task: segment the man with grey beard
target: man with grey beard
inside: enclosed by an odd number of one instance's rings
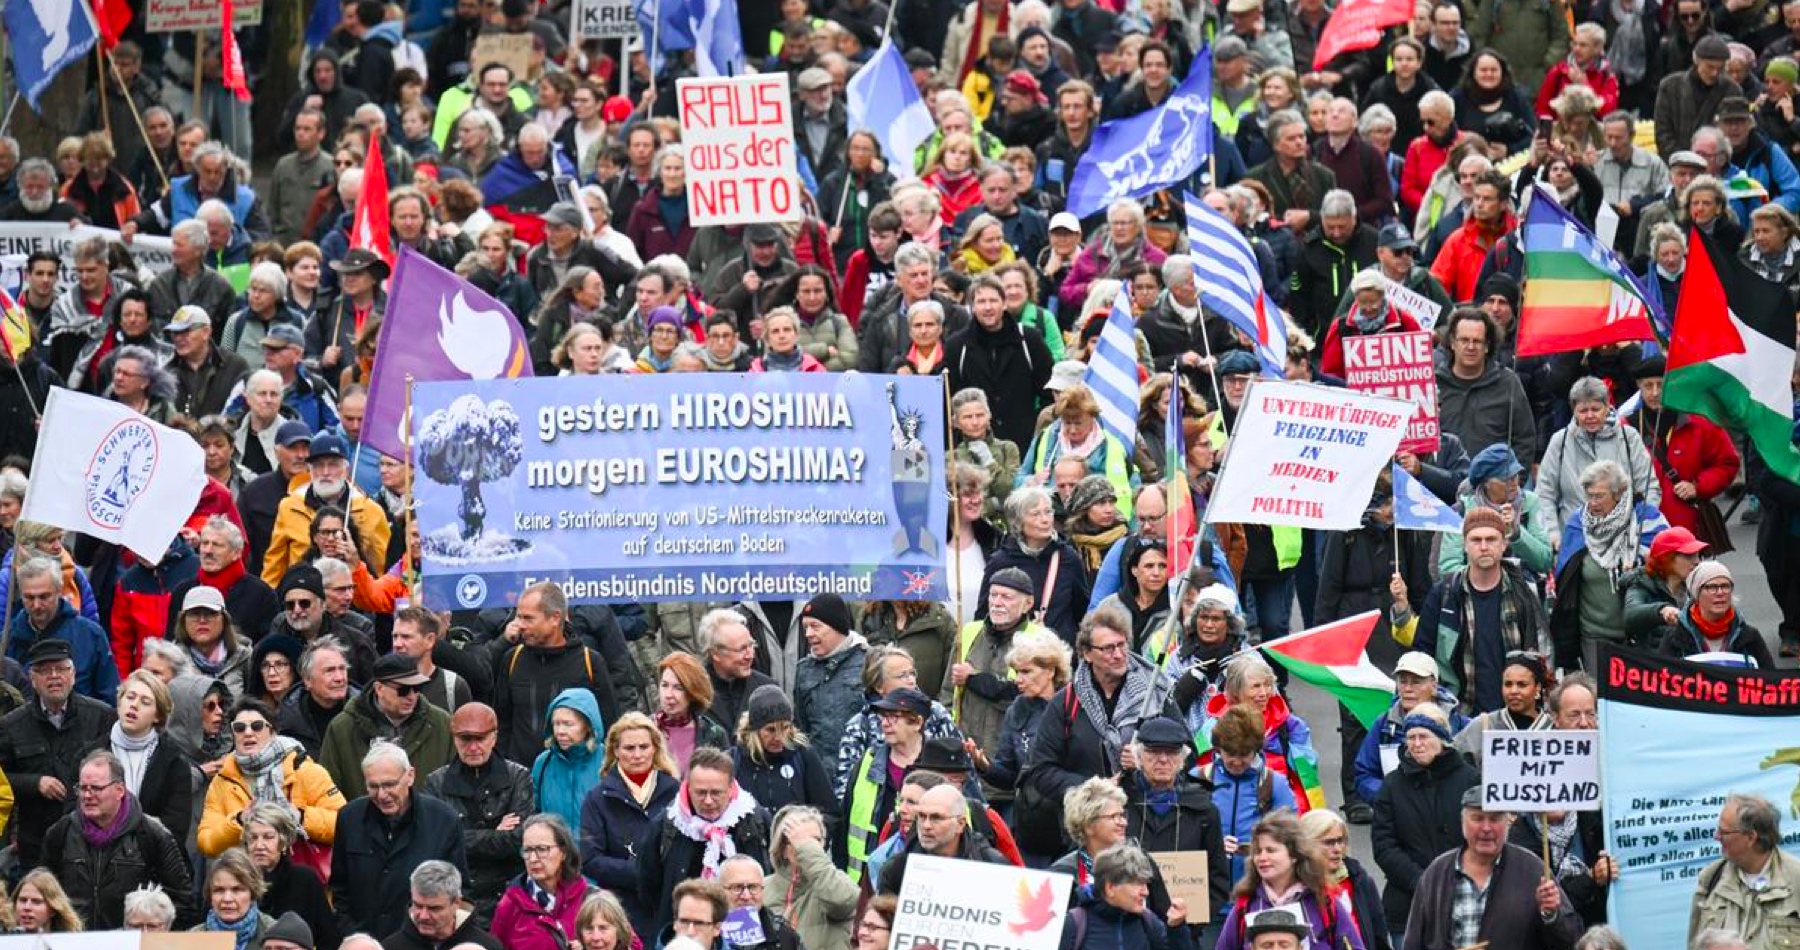
[[[45,159],[35,158],[22,163],[17,174],[18,198],[0,209],[0,221],[67,223],[75,221],[80,217],[78,210],[70,203],[59,198],[57,192],[57,176],[54,166]]]
[[[319,510],[332,507],[347,516],[343,526],[319,531],[318,542],[322,553],[345,560],[358,554],[373,574],[386,569],[390,528],[386,517],[378,505],[350,483],[347,446],[341,437],[327,433],[313,438],[307,460],[310,483],[304,491],[290,493],[279,505],[270,545],[264,555],[262,578],[272,586],[277,585],[290,567],[300,563],[313,544],[312,521]]]

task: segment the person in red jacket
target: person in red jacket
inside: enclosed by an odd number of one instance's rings
[[[1454,302],[1473,301],[1482,264],[1486,256],[1500,238],[1517,228],[1518,222],[1514,214],[1510,183],[1501,172],[1490,170],[1481,174],[1473,185],[1470,212],[1459,229],[1447,238],[1430,271],[1443,285]]]
[[[1423,134],[1408,144],[1402,165],[1400,197],[1404,221],[1415,217],[1436,173],[1445,163],[1451,149],[1468,134],[1457,126],[1455,119],[1456,104],[1447,93],[1438,90],[1424,94],[1418,108]]]
[[[854,329],[858,327],[863,310],[869,300],[894,279],[894,256],[901,243],[901,217],[892,202],[883,202],[871,210],[868,221],[868,247],[857,250],[849,257],[838,294],[840,308]]]
[[[178,533],[160,561],[153,565],[140,558],[121,574],[115,587],[109,623],[114,658],[121,678],[127,676],[141,664],[144,641],[165,636],[168,629],[171,599],[176,588],[191,587],[200,570],[200,560],[183,535]]]
[[[1536,98],[1535,114],[1539,116],[1555,116],[1551,103],[1568,85],[1587,85],[1601,98],[1601,106],[1595,115],[1604,116],[1619,108],[1619,82],[1611,65],[1605,57],[1606,33],[1604,27],[1594,23],[1583,23],[1576,27],[1570,55],[1550,68]]]
[[[1726,538],[1710,537],[1701,527],[1698,506],[1709,503],[1733,483],[1742,461],[1728,434],[1721,427],[1702,417],[1666,408],[1662,401],[1665,359],[1658,355],[1641,361],[1632,372],[1638,386],[1639,406],[1625,421],[1638,430],[1649,450],[1661,492],[1660,509],[1671,526],[1686,528],[1717,551]]]
[[[1399,310],[1388,302],[1386,293],[1387,279],[1375,268],[1368,268],[1358,273],[1351,281],[1350,289],[1355,301],[1350,310],[1331,321],[1320,350],[1320,372],[1325,375],[1343,378],[1345,373],[1344,339],[1348,337],[1420,330],[1420,325],[1415,318]]]

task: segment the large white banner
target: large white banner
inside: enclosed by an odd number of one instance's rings
[[[785,72],[748,76],[677,80],[679,113],[686,156],[686,178],[690,223],[696,227],[800,219],[802,212],[789,75]]]
[[[23,282],[26,262],[30,254],[43,250],[51,251],[63,259],[59,292],[73,286],[75,281],[74,248],[83,241],[96,236],[112,241],[122,240],[119,231],[83,225],[72,228],[65,224],[48,223],[0,222],[0,286],[15,294]],[[170,238],[139,234],[128,247],[139,270],[155,274],[172,267]]]
[[[918,854],[908,856],[889,950],[906,950],[927,943],[941,950],[1057,950],[1060,944],[1073,878],[1065,874]]]
[[[1206,511],[1207,522],[1282,525],[1323,530],[1348,530],[1359,526],[1379,472],[1389,464],[1415,410],[1410,402],[1337,388],[1283,381],[1254,382],[1229,436],[1226,462]]]

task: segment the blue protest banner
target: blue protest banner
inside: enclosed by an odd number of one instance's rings
[[[1608,918],[1632,946],[1684,946],[1691,903],[1699,876],[1722,853],[1714,834],[1727,793],[1761,794],[1786,814],[1800,813],[1800,751],[1794,737],[1800,734],[1800,676],[1791,671],[1767,671],[1706,664],[1601,645],[1598,705],[1606,848],[1617,863],[1620,875],[1608,898]],[[1791,850],[1798,835],[1789,831],[1781,846]],[[1704,748],[1704,768],[1695,768],[1695,751]]]
[[[435,607],[469,609],[510,604],[529,583],[558,582],[573,603],[801,599],[832,591],[852,600],[943,599],[948,591],[943,567],[947,516],[944,401],[941,379],[863,374],[677,374],[479,380],[421,384],[415,389],[414,492],[422,535],[424,599]]]

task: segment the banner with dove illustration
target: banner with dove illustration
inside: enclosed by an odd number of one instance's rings
[[[802,599],[830,591],[850,600],[943,600],[946,596],[945,409],[941,381],[928,377],[863,374],[702,374],[576,376],[427,383],[414,389],[414,495],[422,536],[424,597],[433,608],[472,609],[510,604],[530,582],[558,582],[572,603]]]
[[[945,858],[927,854],[909,855],[891,935],[893,948],[909,948],[922,945],[967,948],[1006,948],[1010,950],[1058,950],[1075,880],[1070,874]]]
[[[363,438],[369,446],[395,459],[406,456],[406,386],[408,375],[416,382],[532,376],[532,362],[523,328],[502,303],[403,244],[390,284],[389,300],[371,373]]]
[[[1,15],[10,43],[10,56],[18,86],[33,110],[39,111],[39,98],[64,68],[80,62],[100,39],[100,31],[85,0],[8,0]]]
[[[1727,793],[1757,794],[1775,803],[1785,821],[1783,849],[1794,848],[1793,822],[1800,810],[1800,673],[1716,665],[1600,644],[1598,711],[1606,848],[1620,871],[1608,898],[1608,918],[1631,946],[1671,945],[1671,935],[1685,935],[1698,877],[1721,853],[1714,834]]]

